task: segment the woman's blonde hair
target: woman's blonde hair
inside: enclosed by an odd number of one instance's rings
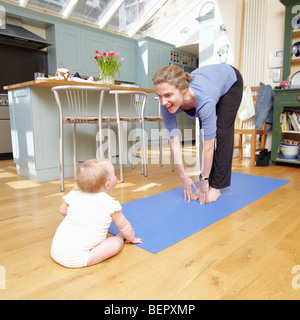
[[[156,85],[160,83],[167,83],[174,86],[179,89],[183,89],[188,87],[189,83],[191,82],[194,77],[187,73],[183,71],[183,69],[175,65],[168,65],[162,67],[157,70],[152,79],[152,80],[155,86]]]
[[[90,159],[81,164],[77,169],[77,184],[81,191],[89,193],[97,193],[105,185],[109,178],[110,172],[110,164],[111,164],[108,160],[104,159]]]

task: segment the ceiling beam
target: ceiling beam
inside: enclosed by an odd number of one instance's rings
[[[164,28],[163,28],[159,34],[153,36],[157,39],[162,40],[163,37],[171,30],[182,21],[184,21],[184,19],[191,11],[197,9],[195,8],[201,4],[201,0],[199,3],[199,0],[194,0],[191,4],[186,7],[183,11]]]
[[[75,8],[77,4],[78,0],[71,0],[63,12],[63,17],[64,19],[68,19]]]
[[[107,25],[107,24],[115,13],[125,1],[126,0],[114,0],[116,1],[111,1],[111,5],[109,7],[106,11],[104,15],[101,19],[98,24],[101,30],[102,29]]]
[[[132,37],[139,29],[143,27],[143,26],[158,10],[165,4],[167,0],[158,0],[155,5],[140,18],[134,26],[130,29],[129,29],[127,33],[129,37]]]
[[[26,7],[29,0],[20,0],[20,6],[25,7]]]

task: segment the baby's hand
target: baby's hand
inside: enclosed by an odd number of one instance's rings
[[[130,241],[126,241],[126,243],[133,243],[131,244],[143,243],[141,238],[135,238],[134,240]]]

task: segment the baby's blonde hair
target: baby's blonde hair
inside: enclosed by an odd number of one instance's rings
[[[187,88],[194,77],[191,75],[183,71],[183,69],[175,65],[168,65],[162,67],[157,70],[152,79],[152,80],[155,86],[156,85],[160,83],[169,83],[169,84],[174,86],[179,89],[183,89]]]
[[[81,191],[89,193],[97,193],[105,185],[109,178],[110,170],[109,165],[111,164],[108,160],[104,159],[90,159],[81,164],[77,169],[77,184]]]

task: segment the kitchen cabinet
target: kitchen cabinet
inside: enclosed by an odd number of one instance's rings
[[[85,48],[83,54],[83,59],[85,62],[85,75],[89,75],[98,78],[99,76],[99,68],[98,68],[96,63],[95,62],[94,56],[96,55],[96,50],[100,51],[101,52],[108,52],[112,50],[110,46],[111,44],[111,40],[108,36],[103,35],[100,37],[95,34],[91,32],[87,32],[84,36],[84,46]],[[124,67],[122,66],[121,70]]]
[[[154,74],[158,68],[169,64],[171,51],[175,47],[172,45],[149,37],[145,37],[137,40],[137,50],[138,54],[137,59],[137,81],[140,85],[145,86],[150,88],[154,88],[152,78]]]
[[[8,96],[5,94],[1,94],[0,92],[0,160],[5,159],[12,158],[12,147],[11,138],[10,119],[8,101]]]
[[[59,179],[60,175],[59,164],[59,112],[51,88],[60,85],[80,85],[82,84],[74,81],[54,80],[41,79],[41,80],[30,81],[5,87],[8,91],[13,153],[13,157],[17,170],[17,174],[33,181],[39,182]],[[96,151],[96,125],[78,125],[77,127],[77,151],[78,161],[83,161],[95,157]],[[65,177],[70,177],[74,175],[73,166],[73,148],[72,139],[73,127],[65,125],[64,130]],[[104,100],[103,115],[115,116],[115,101],[113,95],[106,94]],[[129,87],[112,85],[112,86],[86,83],[83,85],[96,86],[103,86],[108,87],[112,90],[140,90],[149,93],[155,92],[146,88],[141,89]],[[118,167],[115,156],[118,149],[117,143],[117,139],[112,139],[112,143],[111,147],[113,158],[113,163]],[[128,101],[124,96],[124,100],[120,99],[122,104],[123,114],[130,113]],[[90,107],[95,110],[94,114],[97,114],[98,108],[96,97]],[[117,137],[117,127],[115,123],[112,123],[111,128]],[[132,165],[126,158],[124,163],[128,166]],[[127,141],[127,148],[132,147]]]
[[[123,39],[120,37],[116,40],[118,41],[111,40],[110,50],[112,50],[115,52],[120,52],[120,58],[124,57],[124,62],[119,70],[120,70],[120,77],[119,79],[117,73],[114,79],[128,82],[135,83],[137,82],[137,71],[136,67],[137,49],[137,45],[136,40],[130,39]]]
[[[120,79],[116,73],[115,80],[117,80],[136,83],[135,63],[136,59],[136,41],[132,39],[128,39],[124,40],[122,36],[110,34],[99,30],[86,29],[78,26],[68,26],[58,23],[47,29],[47,38],[54,39],[55,47],[50,49],[48,53],[49,74],[55,73],[57,69],[63,66],[70,70],[71,75],[77,72],[81,75],[86,77],[91,76],[97,78],[99,77],[99,70],[94,60],[95,52],[97,50],[101,52],[108,52],[112,51],[116,52],[120,52],[120,57],[124,57],[124,62],[120,69]]]
[[[83,71],[83,61],[82,57],[83,49],[82,51],[83,36],[82,32],[78,29],[70,28],[65,26],[61,26],[57,25],[57,38],[56,42],[57,58],[57,67],[56,69],[64,66],[68,69],[73,73],[77,72],[82,73]],[[53,70],[54,72],[57,70]]]
[[[68,20],[14,5],[6,3],[5,5],[6,13],[17,18],[26,19],[27,23],[33,25],[42,23],[46,31],[46,39],[50,42],[54,44],[47,49],[48,59],[48,74],[54,74],[58,68],[63,66],[69,69],[71,73],[79,72],[81,76],[92,76],[98,78],[99,74],[98,68],[94,61],[95,51],[111,51],[120,52],[120,56],[124,58],[124,63],[120,69],[120,79],[117,74],[114,79],[123,82],[135,83],[141,87],[153,88],[152,81],[152,77],[154,73],[160,66],[171,63],[171,50],[176,51],[174,45],[150,38],[144,38],[137,40],[103,30],[84,24]],[[197,58],[193,56],[195,63]],[[182,52],[184,54],[189,55],[191,54]]]

